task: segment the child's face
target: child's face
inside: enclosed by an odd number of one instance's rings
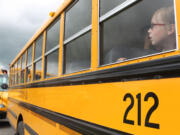
[[[151,40],[152,45],[156,45],[162,42],[167,38],[168,34],[167,28],[166,25],[162,20],[160,16],[162,14],[158,13],[160,14],[155,14],[152,19],[151,21],[151,25],[152,25],[150,29],[148,31],[150,40]]]

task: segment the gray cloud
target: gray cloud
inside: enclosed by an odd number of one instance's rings
[[[0,14],[1,21],[0,22],[0,67],[3,67],[7,69],[9,68],[9,65],[12,61],[17,55],[32,36],[49,17],[49,12],[51,11],[55,11],[59,6],[62,2],[64,0],[50,0],[46,1],[42,0],[37,1],[35,0],[26,0],[28,1],[18,0],[14,1],[8,0],[0,0],[0,12],[4,14]]]

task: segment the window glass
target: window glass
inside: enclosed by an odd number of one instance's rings
[[[41,56],[42,56],[42,52],[43,42],[43,34],[41,34],[37,39],[35,42],[35,60]]]
[[[13,83],[15,86],[15,69],[13,65]]]
[[[6,75],[0,75],[0,84],[4,84],[2,83],[8,84],[8,76]]]
[[[19,58],[18,60],[18,64],[17,73],[18,71],[17,76],[17,82],[18,84],[20,80],[20,76],[21,66],[21,62]]]
[[[25,67],[25,52],[22,56],[22,69],[26,68]]]
[[[16,67],[15,71],[16,69],[15,73],[16,79],[16,83],[17,85],[19,80],[18,77],[18,60],[15,65]]]
[[[19,82],[24,83],[25,71],[26,70],[22,70],[21,73],[21,81]]]
[[[16,84],[20,83],[19,82],[19,73],[17,71],[16,76]]]
[[[11,85],[11,73],[12,75],[11,66],[9,69],[9,85]]]
[[[31,64],[32,62],[32,50],[33,46],[31,45],[28,49],[27,61],[27,65]]]
[[[36,62],[34,66],[34,80],[40,80],[41,79],[42,67],[42,60],[41,60],[37,62]]]
[[[128,0],[100,0],[100,16],[104,15],[106,13],[114,8],[119,5]]]
[[[101,55],[101,65],[117,62],[121,62],[125,60],[132,59],[139,57],[150,55],[166,51],[172,50],[176,48],[175,25],[174,21],[175,19],[174,17],[173,0],[143,0],[124,10],[116,15],[111,17],[100,24],[100,33]]]
[[[18,70],[17,68],[18,72],[19,72],[21,68],[21,62],[19,58],[18,60]]]
[[[59,40],[60,26],[60,18],[59,18],[55,21],[53,21],[55,22],[51,24],[51,26],[47,29],[46,42],[46,52],[58,45],[59,45]]]
[[[14,85],[14,64],[11,69],[11,75],[12,85]]]
[[[70,73],[78,71],[89,68],[90,66],[90,54],[91,38],[91,32],[89,32],[84,35],[65,45],[65,54],[64,59],[65,57],[64,63],[65,61],[64,73]]]
[[[32,71],[32,66],[28,66],[30,67],[27,67],[26,72],[26,82],[31,82],[31,78],[33,77],[31,77],[32,73],[31,75]]]
[[[14,74],[15,72],[15,84],[17,84],[17,62],[13,65],[15,65],[15,69]]]
[[[46,57],[46,68],[45,77],[47,78],[51,77],[55,77],[58,76],[58,70],[59,56],[59,49],[55,51],[47,56]]]
[[[72,8],[71,8],[66,12],[65,19],[65,39],[69,38],[69,37],[86,27],[90,25],[91,23],[91,16],[92,0],[78,0],[73,6],[72,4]]]

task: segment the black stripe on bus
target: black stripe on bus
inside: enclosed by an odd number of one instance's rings
[[[8,107],[7,111],[16,119],[17,119],[17,115],[10,109]]]
[[[113,68],[97,71],[87,73],[76,75],[49,80],[34,83],[18,86],[10,87],[10,89],[23,88],[45,87],[52,87],[57,86],[72,85],[89,84],[100,83],[113,82],[124,81],[139,80],[156,79],[165,78],[176,77],[180,77],[180,56],[171,56],[171,57],[154,60],[143,62],[132,64],[127,65]]]
[[[24,126],[24,127],[30,134],[31,135],[38,135],[38,133],[33,130],[30,126],[25,123]]]
[[[82,120],[69,116],[59,113],[51,111],[47,109],[42,108],[34,105],[17,100],[9,97],[8,100],[9,100],[18,104],[23,107],[32,111],[55,122],[65,126],[82,134],[87,135],[133,135],[122,131],[121,131],[106,127],[92,123]]]

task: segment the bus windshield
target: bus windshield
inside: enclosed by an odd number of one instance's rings
[[[2,85],[3,84],[8,84],[8,76],[6,75],[0,75],[0,86]],[[2,89],[1,86],[0,89],[0,91],[4,91],[6,89]]]

